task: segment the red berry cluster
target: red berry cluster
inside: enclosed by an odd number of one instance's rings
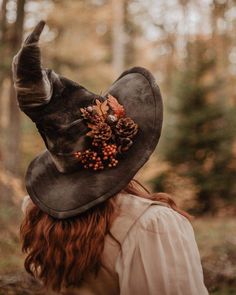
[[[89,169],[90,168],[96,171],[97,170],[103,170],[106,166],[111,167],[109,168],[114,167],[118,164],[118,160],[116,158],[117,150],[117,146],[114,144],[110,144],[104,143],[102,146],[101,150],[97,152],[93,151],[90,149],[88,149],[83,152],[77,152],[74,154],[76,158],[80,161],[85,169]]]
[[[103,156],[103,160],[109,160],[108,168],[109,167],[114,167],[118,164],[118,160],[116,158],[117,151],[117,147],[116,144],[110,144],[104,143],[103,146],[102,150]]]
[[[98,154],[97,152],[90,150],[92,149],[88,149],[83,152],[77,152],[76,151],[75,156],[83,165],[83,167],[87,169],[90,168],[94,170],[100,170],[104,169],[104,167],[101,158]]]

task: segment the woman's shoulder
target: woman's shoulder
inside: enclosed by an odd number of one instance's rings
[[[114,225],[114,232],[120,232],[122,227],[122,241],[125,237],[130,236],[134,237],[138,233],[139,235],[143,235],[142,231],[146,231],[146,234],[153,233],[166,233],[170,235],[183,234],[193,234],[193,230],[191,224],[188,219],[173,209],[167,204],[163,202],[147,199],[137,196],[129,194],[124,195],[120,195],[118,201],[120,209],[120,214],[117,220]]]
[[[140,229],[145,230],[152,232],[163,233],[177,232],[181,231],[192,230],[192,227],[190,221],[184,216],[173,209],[169,206],[165,206],[158,204],[155,203],[148,207],[148,208],[144,213],[138,220],[137,225]]]
[[[171,207],[168,203],[162,201],[146,198],[131,194],[119,194],[117,201],[122,213],[123,210],[129,213],[129,215],[132,214],[132,211],[138,215],[140,214],[139,219],[139,224],[145,225],[153,221],[162,221],[166,222],[170,221],[171,222],[175,221],[187,223],[190,223],[188,219],[184,216],[173,209]],[[142,214],[139,213],[142,212]]]
[[[158,247],[169,244],[171,248],[174,244],[173,252],[177,251],[176,247],[180,247],[177,245],[191,245],[191,247],[195,247],[196,242],[193,228],[189,220],[184,216],[173,209],[169,206],[165,206],[162,202],[152,202],[152,200],[149,200],[149,204],[144,211],[140,214],[132,225],[131,225],[123,236],[123,240],[121,240],[122,249],[126,252],[133,251],[138,247],[144,248],[143,247],[144,244],[149,245],[148,247]],[[143,202],[142,198],[138,197],[142,200],[137,199],[137,202]]]

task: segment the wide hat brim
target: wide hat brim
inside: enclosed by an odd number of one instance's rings
[[[163,118],[163,110],[161,94],[153,76],[149,71],[143,68],[137,67],[124,72],[112,85],[107,92],[116,97],[126,110],[126,115],[132,118],[139,125],[139,130],[134,140],[134,144],[125,154],[116,167],[112,168],[107,168],[101,171],[94,171],[82,168],[72,173],[62,173],[58,171],[52,159],[48,149],[36,157],[29,165],[26,175],[26,189],[33,202],[43,211],[56,218],[62,219],[75,216],[104,201],[118,193],[125,188],[139,170],[147,161],[157,145],[160,136]]]

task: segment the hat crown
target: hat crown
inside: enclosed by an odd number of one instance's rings
[[[37,108],[33,108],[25,110],[24,111],[35,123],[43,139],[46,146],[50,153],[57,168],[61,172],[69,172],[78,168],[78,161],[70,155],[79,150],[83,150],[88,146],[88,142],[86,136],[88,129],[81,115],[81,108],[91,105],[96,98],[104,99],[89,91],[75,82],[58,75],[59,83],[58,82],[53,83],[53,93],[50,102],[46,105]]]

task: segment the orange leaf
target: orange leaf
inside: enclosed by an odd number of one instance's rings
[[[125,111],[123,106],[120,104],[119,103],[116,98],[109,94],[108,95],[108,103],[112,109],[115,115],[117,115],[117,117],[123,117],[125,115]]]
[[[107,100],[106,100],[102,103],[101,103],[100,107],[101,109],[101,113],[102,111],[103,115],[106,115],[108,110],[109,110],[109,107],[107,105]]]
[[[97,99],[96,100],[96,105],[94,107],[95,111],[96,109],[97,114],[103,117],[106,116],[107,112],[109,109],[108,105],[107,107],[107,103],[106,99],[104,102],[102,102]]]

